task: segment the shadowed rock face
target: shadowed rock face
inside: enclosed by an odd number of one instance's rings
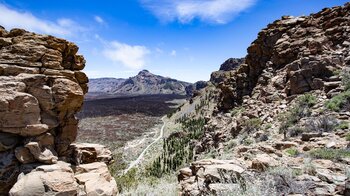
[[[82,107],[84,95],[87,91],[88,77],[81,71],[85,65],[84,57],[77,54],[78,47],[74,44],[65,40],[45,35],[39,35],[19,29],[14,29],[8,32],[0,27],[0,195],[7,193],[16,181],[18,174],[22,172],[27,173],[39,165],[46,164],[56,164],[59,159],[69,162],[73,159],[70,144],[76,140],[78,119],[74,116]],[[12,190],[12,195],[23,195],[18,192],[18,187],[31,187],[27,180],[17,187],[17,192]],[[33,180],[42,179],[53,180],[38,168],[41,177],[36,176]],[[66,170],[61,174],[57,168],[57,175],[62,174],[61,179],[65,179],[64,175],[75,176],[73,172]],[[38,190],[32,191],[46,192],[43,185],[44,181],[37,181]],[[77,189],[76,183],[73,176],[69,190]],[[30,174],[27,178],[34,175]]]
[[[243,58],[230,58],[224,62],[220,67],[219,71],[216,71],[211,74],[211,76],[210,81],[214,84],[216,85],[224,81],[225,78],[230,77],[229,75],[230,71],[237,69],[240,65],[244,63],[245,59]]]
[[[334,71],[346,65],[349,65],[349,26],[350,4],[337,7],[324,9],[320,12],[309,16],[295,17],[285,16],[269,25],[259,33],[257,38],[247,50],[248,54],[245,59],[245,62],[235,69],[229,71],[222,75],[221,81],[217,82],[219,87],[222,91],[221,98],[221,108],[227,110],[241,103],[243,96],[250,95],[263,97],[268,99],[272,99],[273,93],[279,92],[284,98],[288,96],[299,94],[313,90],[322,90],[329,91],[338,85],[329,83]]]

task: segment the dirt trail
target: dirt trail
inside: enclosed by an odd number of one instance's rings
[[[154,144],[160,140],[163,136],[165,124],[164,118],[167,116],[163,116],[161,120],[163,121],[163,126],[161,127],[160,134],[156,139],[143,150],[135,161],[131,162],[129,166],[124,172],[124,174],[125,174],[131,169],[137,165],[141,160],[148,149]]]

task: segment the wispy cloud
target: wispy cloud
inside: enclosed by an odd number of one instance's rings
[[[101,24],[105,24],[105,22],[103,18],[99,16],[94,16],[94,20],[98,23]]]
[[[171,56],[176,56],[177,54],[176,50],[172,50],[170,53]]]
[[[257,0],[175,0],[140,0],[142,4],[154,14],[158,18],[163,22],[171,22],[176,20],[184,24],[189,23],[195,19],[199,19],[203,22],[221,24],[225,24],[231,21],[238,14],[243,11],[247,9],[255,4]]]
[[[0,11],[1,15],[0,20],[0,25],[1,25],[8,29],[17,28],[23,28],[27,30],[39,33],[50,34],[64,37],[72,35],[77,32],[83,31],[85,29],[72,20],[67,18],[61,18],[56,21],[52,21],[41,19],[35,16],[29,12],[24,12],[15,10],[8,7],[0,3]]]
[[[147,47],[138,45],[129,45],[124,43],[116,42],[118,41],[113,41],[104,49],[103,54],[105,57],[114,62],[119,63],[120,63],[125,66],[132,69],[139,69],[145,66],[145,60],[146,56],[150,53],[150,51]]]

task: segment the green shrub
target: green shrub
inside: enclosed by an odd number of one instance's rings
[[[269,123],[265,125],[265,130],[267,130],[271,128],[272,128],[272,124],[270,123]]]
[[[317,149],[310,151],[309,155],[313,158],[321,159],[338,160],[342,158],[346,158],[350,157],[350,152],[349,150],[339,149],[334,149],[321,148]]]
[[[327,101],[325,105],[329,110],[336,111],[341,111],[345,105],[349,103],[350,101],[350,90],[348,90],[343,92],[342,92],[332,98],[328,101]]]
[[[350,133],[347,133],[345,136],[346,141],[350,141]]]
[[[137,173],[137,169],[135,168],[131,168],[126,174],[119,176],[115,177],[116,182],[118,186],[118,191],[121,192],[128,190],[137,186],[138,182]]]
[[[345,89],[345,90],[349,90],[350,88],[350,71],[348,70],[346,71],[345,69],[341,75],[342,77],[342,84],[344,85]]]
[[[278,176],[283,176],[290,179],[291,180],[296,177],[302,175],[302,170],[300,169],[291,168],[284,166],[277,166],[279,167],[275,167],[268,169],[267,173],[271,175]]]
[[[310,131],[317,132],[332,132],[338,125],[337,119],[332,116],[319,116],[321,117],[311,119],[308,121],[307,122],[306,126]]]
[[[231,149],[235,147],[236,145],[237,147],[237,141],[235,139],[231,139],[233,140],[230,140],[227,144],[226,148],[229,149]]]
[[[261,119],[259,118],[254,118],[244,121],[243,125],[244,127],[244,132],[249,133],[251,133],[257,131],[260,127],[262,123]]]
[[[233,117],[243,112],[244,110],[244,108],[242,107],[237,107],[233,108],[230,112],[232,117]]]
[[[290,127],[288,130],[288,136],[291,137],[295,137],[299,136],[304,132],[306,131],[305,128],[297,126],[292,126],[294,127]]]
[[[349,129],[349,122],[347,121],[341,121],[337,127],[335,128],[338,129],[344,129],[342,130],[346,129]]]
[[[248,146],[254,143],[254,140],[253,140],[249,138],[246,138],[242,141],[243,145]]]
[[[291,156],[295,157],[296,156],[300,153],[299,152],[296,148],[289,148],[284,151]]]
[[[304,95],[303,98],[299,98],[299,99],[294,107],[293,107],[288,111],[279,116],[279,120],[281,121],[279,132],[284,134],[285,140],[288,134],[289,135],[294,135],[287,132],[289,132],[289,128],[293,126],[298,123],[299,120],[304,117],[310,116],[311,113],[309,108],[312,104],[313,102],[309,100],[313,100],[314,99],[309,97],[312,97],[308,95]]]
[[[315,105],[317,101],[315,96],[309,93],[307,93],[299,97],[297,101],[299,102],[297,103],[301,106],[304,105],[310,107],[314,106]]]

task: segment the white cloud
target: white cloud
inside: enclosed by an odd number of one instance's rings
[[[77,32],[83,31],[84,29],[70,19],[64,18],[59,19],[55,22],[41,19],[33,15],[29,12],[24,12],[15,10],[8,7],[0,3],[0,11],[1,15],[0,20],[0,25],[4,26],[7,30],[14,28],[23,28],[29,31],[40,33],[56,35],[65,37],[66,36],[70,36]]]
[[[170,54],[172,56],[176,56],[177,54],[176,50],[172,50]]]
[[[220,24],[225,24],[232,20],[236,16],[241,12],[254,5],[257,0],[175,0],[140,0],[144,6],[148,9],[155,15],[163,22],[171,22],[176,20],[184,24],[189,23],[195,19],[198,19],[204,22]]]
[[[98,23],[101,24],[105,24],[105,21],[99,16],[94,16],[94,20]]]
[[[139,69],[145,66],[145,58],[150,52],[147,47],[138,45],[133,46],[115,41],[114,41],[103,51],[103,55],[110,60],[114,62],[121,63],[125,66],[132,69]]]
[[[155,51],[160,54],[164,53],[165,52],[161,49],[157,47],[156,49],[155,47]]]

